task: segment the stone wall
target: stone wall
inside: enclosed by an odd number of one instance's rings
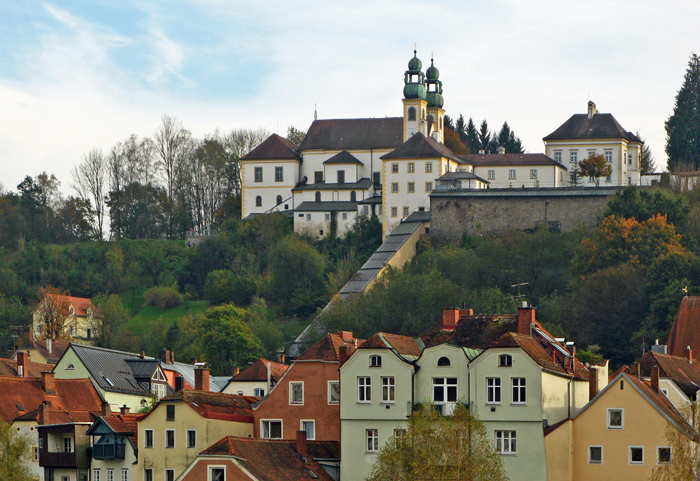
[[[493,233],[510,229],[532,229],[538,226],[544,225],[564,231],[570,231],[582,225],[589,228],[593,228],[604,211],[611,196],[623,188],[601,188],[504,189],[499,189],[452,191],[440,192],[435,190],[431,196],[431,235],[441,240],[452,242],[459,241],[464,233],[471,235],[479,235]]]

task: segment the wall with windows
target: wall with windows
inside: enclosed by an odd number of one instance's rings
[[[444,414],[450,414],[457,401],[465,403],[469,401],[468,382],[468,360],[462,348],[444,344],[425,349],[416,363],[420,367],[415,375],[414,398],[416,402],[431,402],[437,405],[444,405],[443,410]]]
[[[142,477],[141,473],[136,470],[137,457],[135,452],[131,443],[127,441],[125,445],[125,454],[124,459],[97,459],[93,457],[91,461],[91,472],[93,475],[92,480],[95,481],[95,470],[99,471],[99,481],[140,481]],[[110,480],[110,469],[112,478]]]
[[[145,469],[153,469],[153,481],[165,481],[165,469],[173,469],[175,480],[195,458],[197,454],[223,437],[228,435],[244,437],[252,436],[254,432],[253,423],[204,418],[188,404],[181,402],[160,403],[144,418],[138,422],[138,472],[143,473]]]
[[[38,425],[36,421],[24,421],[16,420],[12,422],[10,430],[13,432],[26,437],[29,439],[30,451],[29,459],[25,459],[25,465],[30,469],[30,475],[35,477],[37,479],[42,479],[45,470],[39,466],[39,438],[37,426]]]
[[[340,411],[338,363],[330,361],[299,361],[292,364],[275,386],[264,401],[254,408],[253,413],[255,421],[254,434],[256,438],[271,438],[296,439],[296,432],[302,429],[307,430],[307,439],[340,441]]]
[[[331,232],[332,218],[335,217],[336,232],[336,236],[341,237],[345,235],[352,227],[358,214],[356,210],[344,212],[312,212],[294,211],[294,230],[296,233],[305,234],[313,237],[324,238],[329,236]]]
[[[246,187],[242,190],[242,218],[246,217],[252,213],[262,213],[293,209],[291,189],[299,182],[299,161],[286,159],[284,160],[250,160],[241,162],[241,184]],[[282,198],[282,204],[277,204],[278,196]]]
[[[486,180],[490,183],[489,188],[515,188],[524,186],[530,188],[560,187],[569,185],[569,175],[566,169],[552,165],[525,165],[523,166],[478,166],[474,167],[474,174]]]

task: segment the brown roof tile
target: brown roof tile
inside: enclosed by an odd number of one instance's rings
[[[294,159],[299,160],[300,158],[293,143],[287,139],[276,134],[272,134],[268,138],[247,154],[240,159],[243,160],[261,160],[284,159]]]
[[[12,359],[0,358],[0,376],[17,376],[17,361]],[[40,378],[43,371],[51,370],[51,366],[45,364],[30,362],[26,362],[27,371],[24,377]]]
[[[418,132],[411,137],[397,148],[391,152],[382,156],[381,159],[427,158],[444,157],[451,159],[459,163],[464,162],[452,152],[448,147],[434,139]]]
[[[145,414],[128,414],[114,413],[107,416],[100,416],[114,431],[116,433],[129,435],[130,438],[135,447],[138,447],[137,442],[137,429],[138,421],[145,417]]]
[[[376,333],[365,341],[360,347],[362,349],[385,348],[394,350],[397,353],[402,356],[420,357],[422,350],[416,339],[418,338],[388,333]]]
[[[633,142],[642,142],[633,134],[625,130],[610,113],[597,113],[589,118],[587,114],[575,114],[557,129],[553,132],[543,138],[543,140],[576,139],[600,139],[604,138],[623,139]]]
[[[496,340],[507,332],[517,330],[517,315],[461,315],[455,330],[442,330],[442,321],[440,321],[419,336],[428,348],[446,343],[469,348],[486,349]]]
[[[55,394],[49,394],[44,391],[41,379],[34,378],[0,377],[0,392],[2,392],[2,402],[0,402],[0,418],[9,423],[19,416],[25,415],[38,409],[44,401],[51,401],[50,411],[79,412],[87,413],[92,412],[101,412],[102,399],[89,379],[61,380],[63,379],[54,379]]]
[[[397,147],[403,143],[403,118],[398,117],[394,118],[372,118],[315,120],[310,126],[304,139],[299,147],[299,151],[316,149],[333,150],[341,150],[391,148]]]
[[[344,338],[337,334],[329,334],[301,354],[296,360],[303,360],[308,361],[312,360],[327,361],[339,361],[339,347],[346,343],[357,343],[358,347],[365,341],[349,337],[352,333],[345,332],[346,337]]]
[[[37,350],[50,364],[56,364],[65,351],[68,349],[69,343],[57,341],[53,340],[51,344],[51,353],[49,353],[46,345],[48,341],[44,340],[33,340],[32,345],[33,349]]]
[[[242,370],[237,375],[232,377],[231,381],[267,381],[267,366],[270,365],[271,375],[273,379],[279,379],[289,367],[288,365],[278,363],[260,358],[251,365]]]
[[[700,386],[700,363],[696,362],[691,362],[685,357],[676,356],[649,351],[632,364],[629,368],[630,373],[636,373],[639,365],[640,371],[642,376],[647,377],[651,376],[652,367],[659,366],[659,376],[672,379],[687,396],[694,399],[696,393]]]
[[[227,436],[200,453],[209,456],[215,455],[232,456],[259,479],[265,481],[307,481],[312,478],[307,471],[312,471],[320,481],[332,481],[332,479],[314,459],[339,459],[340,447],[338,441],[307,441],[307,447],[309,456],[306,460],[296,452],[296,440],[277,440],[242,438]]]
[[[259,397],[215,392],[187,390],[182,390],[161,399],[159,404],[173,401],[178,402],[184,402],[188,404],[203,417],[211,419],[216,419],[239,422],[253,422],[251,405],[261,400]]]
[[[673,325],[667,342],[668,346],[668,353],[675,356],[684,356],[684,352],[687,346],[690,346],[693,351],[700,353],[700,297],[690,297],[688,296],[683,298],[679,307],[675,321]]]
[[[46,294],[58,308],[59,307],[64,315],[70,315],[69,307],[72,305],[75,311],[75,315],[79,317],[88,317],[88,309],[91,308],[95,317],[99,317],[99,313],[96,307],[92,303],[90,299],[86,298],[54,294]]]

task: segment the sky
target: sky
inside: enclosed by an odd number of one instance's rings
[[[594,100],[600,112],[611,112],[626,130],[639,133],[650,146],[659,171],[666,167],[664,122],[670,115],[692,51],[700,52],[697,24],[700,19],[700,3],[695,0],[586,0],[453,0],[422,2],[407,0],[338,1],[332,0],[181,0],[165,2],[142,0],[101,0],[23,1],[0,0],[0,185],[12,192],[26,175],[35,176],[45,171],[58,177],[63,193],[72,194],[71,170],[93,149],[108,150],[133,134],[152,137],[166,115],[177,118],[196,138],[240,128],[262,128],[285,135],[289,124],[306,131],[317,109],[318,119],[400,116],[404,72],[416,46],[425,71],[432,55],[443,82],[446,113],[456,119],[460,113],[478,123],[485,118],[494,131],[506,120],[529,152],[544,152],[543,138],[575,113],[585,113],[588,100]]]

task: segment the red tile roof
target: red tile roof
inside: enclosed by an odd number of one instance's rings
[[[0,377],[0,392],[2,392],[2,402],[0,402],[0,418],[10,423],[17,417],[25,415],[38,409],[44,401],[51,401],[50,413],[61,411],[66,413],[63,417],[70,418],[70,413],[74,413],[78,417],[87,419],[87,415],[77,413],[101,412],[102,400],[99,394],[89,379],[62,380],[54,379],[55,394],[47,394],[42,387],[42,380],[35,378]]]
[[[420,357],[422,350],[416,338],[412,337],[381,332],[376,334],[375,334],[365,341],[360,348],[364,349],[381,348],[387,348],[393,350],[402,356]]]
[[[692,350],[700,354],[700,297],[691,297],[687,296],[682,299],[675,321],[673,325],[667,342],[668,346],[668,353],[675,356],[684,356],[684,352],[687,346],[690,346]]]
[[[137,427],[138,421],[145,417],[145,414],[128,414],[114,413],[107,416],[101,416],[104,421],[113,429],[115,433],[129,435],[130,438],[135,447],[138,447],[137,442]]]
[[[332,479],[314,459],[340,459],[340,447],[338,441],[306,441],[309,456],[305,459],[296,452],[296,440],[277,440],[242,438],[227,436],[205,450],[200,454],[210,456],[235,456],[237,460],[258,479],[264,481],[308,481],[313,478],[308,473],[313,472],[320,481],[332,481]]]
[[[456,328],[452,330],[443,330],[443,325],[441,320],[419,336],[428,348],[441,344],[446,343],[468,348],[486,349],[506,332],[517,331],[517,315],[460,315]]]
[[[236,382],[243,381],[267,381],[267,366],[270,365],[271,375],[273,379],[279,379],[290,366],[260,358],[251,365],[242,370],[235,376],[233,376],[231,380]]]
[[[685,357],[676,356],[649,351],[632,364],[629,368],[629,373],[637,373],[638,366],[642,376],[647,377],[651,376],[652,367],[659,366],[659,377],[672,379],[687,396],[694,400],[697,391],[700,387],[700,362],[696,361],[692,362]]]
[[[300,160],[300,157],[293,143],[277,134],[271,134],[268,138],[247,154],[240,159],[243,160],[260,160],[283,159],[291,159]]]
[[[92,303],[90,299],[86,298],[54,294],[46,294],[51,299],[55,306],[59,307],[64,315],[70,315],[69,307],[72,305],[75,311],[75,315],[79,317],[88,317],[88,309],[91,308],[95,317],[99,317],[99,313],[96,307]]]
[[[42,372],[51,370],[51,367],[46,364],[30,362],[28,362],[24,365],[27,367],[27,372],[25,372],[25,377],[40,378]],[[0,376],[17,376],[17,361],[12,359],[0,358]]]
[[[343,344],[350,343],[357,343],[357,346],[361,345],[364,341],[348,337],[344,338],[337,334],[329,334],[308,349],[294,360],[301,360],[308,361],[312,360],[327,361],[339,361],[339,349]]]
[[[253,419],[251,406],[260,400],[260,397],[202,391],[184,390],[165,397],[160,400],[159,405],[171,401],[187,403],[204,418],[215,419],[236,422],[252,423]],[[157,406],[150,412],[152,413],[159,407]]]

